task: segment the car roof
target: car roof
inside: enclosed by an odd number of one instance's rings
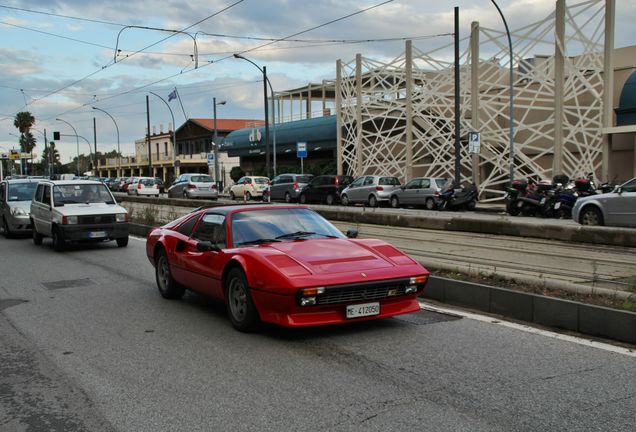
[[[21,183],[38,183],[42,181],[42,179],[31,179],[24,178],[20,179],[5,179],[1,181],[6,182],[10,184]]]
[[[53,184],[54,185],[71,185],[80,184],[99,185],[103,185],[103,182],[99,181],[91,180],[45,180],[44,182]]]
[[[309,209],[309,207],[304,205],[272,205],[264,203],[266,204],[254,205],[238,205],[220,206],[201,209],[201,211],[207,214],[221,214],[226,215],[233,212],[240,211],[253,211],[273,209],[288,209],[292,208]]]

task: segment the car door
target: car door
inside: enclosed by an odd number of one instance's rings
[[[415,200],[417,191],[419,187],[420,182],[419,178],[409,181],[404,187],[404,188],[398,196],[401,204],[410,205],[415,204]]]
[[[319,196],[319,185],[321,181],[323,176],[317,176],[312,179],[305,188],[303,192],[308,202],[312,202],[317,200]]]
[[[181,174],[175,181],[169,189],[168,192],[169,197],[179,197],[183,194],[183,190],[185,186],[185,176]]]
[[[362,187],[358,190],[360,203],[361,202],[367,203],[370,195],[375,189],[375,176],[366,176],[363,183]]]
[[[347,192],[348,199],[351,203],[360,202],[360,189],[362,186],[366,177],[363,176],[358,178],[353,182],[349,185]]]
[[[616,192],[602,203],[605,208],[606,218],[605,225],[632,226],[636,226],[636,178],[620,186],[621,193]]]
[[[430,178],[421,178],[418,187],[416,190],[413,205],[423,206],[427,198],[432,197],[434,193],[433,186],[432,182]]]
[[[275,199],[284,200],[286,193],[290,193],[290,196],[293,197],[295,193],[292,191],[294,182],[294,177],[290,175],[291,176],[280,176],[279,180],[276,185],[275,195]]]
[[[212,251],[200,252],[197,248],[197,243],[201,241],[209,241],[216,245],[221,249],[226,249],[226,233],[225,216],[220,214],[205,214],[195,228],[192,236],[188,239],[182,252],[183,256],[183,261],[185,269],[188,273],[188,277],[191,282],[191,288],[199,292],[219,298],[223,297],[222,275],[221,260],[219,256],[223,251]]]

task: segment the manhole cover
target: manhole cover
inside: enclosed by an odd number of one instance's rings
[[[19,299],[0,299],[0,311],[4,310],[17,305],[18,305],[28,301],[25,300]]]
[[[411,324],[418,325],[425,325],[443,322],[453,321],[461,319],[461,317],[454,316],[426,310],[421,310],[415,313],[403,315],[394,318]]]
[[[74,288],[93,285],[96,284],[92,280],[88,278],[83,278],[85,279],[65,280],[60,281],[46,282],[42,283],[43,286],[50,290],[62,289],[67,288]]]

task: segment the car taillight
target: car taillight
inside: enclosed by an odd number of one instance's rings
[[[440,195],[440,194],[437,190],[434,194],[435,197],[439,197]]]
[[[214,183],[209,187],[212,189],[217,189],[217,187],[216,183]]]
[[[142,188],[142,183],[138,183],[138,184],[137,188],[140,189]]]
[[[335,185],[338,186],[339,184],[339,180],[337,176],[335,178]]]
[[[378,191],[382,191],[384,190],[382,186],[376,186],[375,190]]]
[[[294,182],[293,185],[293,189],[299,189],[299,185],[298,182]]]
[[[185,187],[188,189],[194,189],[198,187],[194,184],[190,183]]]
[[[160,188],[159,184],[155,184],[154,187],[156,189],[160,189]]]

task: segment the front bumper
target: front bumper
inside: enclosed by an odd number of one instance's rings
[[[111,240],[128,237],[129,233],[129,225],[126,221],[119,223],[102,224],[86,225],[60,225],[59,227],[61,230],[65,241],[96,241]]]
[[[31,225],[29,215],[19,215],[15,216],[8,213],[5,217],[10,230],[13,232],[26,232],[31,230]]]
[[[346,318],[346,304],[322,305],[300,307],[297,303],[295,296],[278,294],[252,289],[251,294],[260,316],[263,321],[287,327],[302,327],[338,324],[380,319],[398,315],[416,312],[420,310],[417,294],[413,294],[379,300],[380,306],[380,314],[352,319]]]

